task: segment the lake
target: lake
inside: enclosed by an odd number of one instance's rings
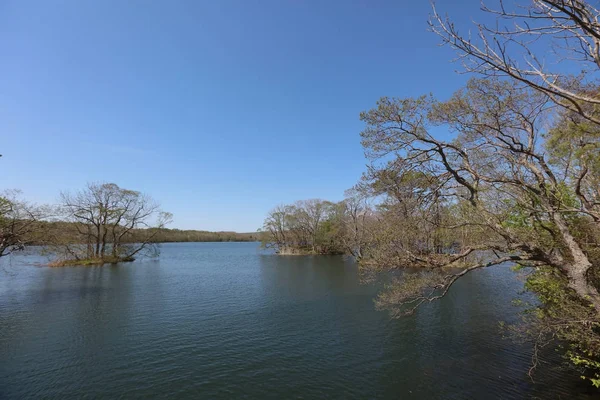
[[[558,369],[560,358],[554,357],[537,372],[535,385],[526,375],[532,351],[528,345],[518,345],[502,337],[498,321],[515,321],[517,310],[511,303],[522,288],[522,283],[506,266],[473,272],[457,282],[446,298],[424,307],[412,316],[393,321],[386,312],[376,311],[372,302],[381,284],[361,284],[355,262],[338,256],[278,256],[258,249],[257,243],[177,243],[161,245],[161,257],[113,266],[49,268],[26,265],[40,257],[20,256],[5,259],[0,274],[0,399],[47,398],[87,398],[272,399],[459,399],[594,398],[595,392],[575,374]]]

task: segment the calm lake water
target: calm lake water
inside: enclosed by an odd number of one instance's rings
[[[184,243],[163,245],[159,260],[142,260],[123,265],[98,267],[48,268],[23,265],[36,258],[19,256],[5,261],[0,277],[0,399],[44,398],[87,398],[276,399],[352,399],[524,399],[529,398],[558,399],[595,398],[594,392],[575,375],[558,370],[555,364],[545,365],[536,376],[536,385],[526,376],[532,351],[502,338],[497,321],[513,321],[517,310],[510,303],[523,286],[513,273],[502,267],[474,272],[458,282],[447,297],[420,310],[413,316],[396,321],[374,309],[373,300],[378,284],[360,285],[356,264],[341,257],[282,257],[260,251],[255,243]]]

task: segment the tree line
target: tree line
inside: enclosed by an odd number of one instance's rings
[[[162,210],[156,201],[149,196],[139,192],[122,188],[113,183],[90,183],[81,191],[61,193],[59,203],[52,206],[38,206],[22,200],[18,192],[10,191],[0,196],[0,257],[25,248],[28,245],[42,245],[56,258],[51,264],[56,266],[69,265],[116,263],[133,260],[140,255],[157,255],[158,249],[156,244],[166,242],[210,241],[258,241],[258,235],[250,233],[213,232],[189,230],[167,229],[167,224],[171,221],[172,215]]]
[[[147,233],[146,229],[151,229],[154,242],[159,243],[198,242],[259,242],[261,239],[259,232],[252,232],[244,233],[229,231],[218,231],[186,230],[164,227],[166,228],[146,228],[134,229],[127,235],[123,238],[123,243],[139,243]],[[33,246],[43,246],[50,243],[49,238],[53,238],[51,242],[78,243],[80,237],[76,227],[72,223],[63,221],[50,221],[39,220],[33,221],[30,232],[23,236],[23,242]]]
[[[279,206],[269,213],[263,226],[265,244],[289,253],[288,247],[316,253],[345,252],[359,259],[362,271],[371,272],[408,267],[421,269],[417,273],[404,274],[378,296],[377,305],[397,316],[413,313],[421,306],[445,296],[456,281],[475,270],[503,264],[528,271],[525,288],[537,294],[541,304],[527,305],[521,325],[509,327],[511,333],[531,340],[535,348],[530,374],[538,364],[537,349],[554,339],[568,343],[566,357],[593,385],[600,386],[600,85],[600,11],[588,2],[577,0],[534,0],[526,4],[515,4],[513,8],[500,1],[496,9],[484,5],[482,9],[496,17],[499,25],[476,24],[476,35],[463,36],[449,18],[443,17],[434,9],[429,27],[455,52],[473,78],[448,99],[441,100],[432,95],[410,98],[382,97],[373,108],[359,115],[365,126],[359,136],[369,165],[362,178],[341,202],[314,200]],[[562,61],[581,73],[575,76],[564,73],[567,69],[548,70],[557,63],[548,61]],[[447,141],[438,134],[445,130]]]

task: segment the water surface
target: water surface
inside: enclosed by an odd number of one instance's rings
[[[0,399],[43,398],[107,398],[256,399],[313,398],[351,399],[455,399],[594,398],[594,392],[574,374],[559,370],[556,363],[542,366],[533,385],[526,374],[530,361],[531,349],[503,339],[498,327],[498,320],[513,321],[517,310],[509,303],[523,286],[513,273],[502,267],[474,272],[457,282],[447,297],[420,310],[414,316],[392,321],[386,313],[374,310],[373,299],[378,289],[378,284],[360,285],[356,264],[341,257],[282,257],[260,251],[255,243],[180,243],[162,245],[161,258],[113,266],[49,268],[22,265],[37,258],[20,256],[5,261],[0,280]]]

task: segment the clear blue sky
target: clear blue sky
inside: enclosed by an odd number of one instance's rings
[[[426,28],[430,10],[428,1],[304,1],[300,0],[222,1],[52,1],[0,0],[0,122],[2,189],[19,188],[30,201],[53,203],[61,191],[82,188],[89,181],[106,181],[150,194],[175,215],[173,227],[188,229],[254,231],[261,226],[265,213],[275,205],[307,198],[342,199],[344,191],[358,180],[366,164],[361,147],[359,112],[372,107],[380,96],[412,96],[432,92],[443,98],[462,85],[468,77],[454,73],[459,66],[451,63],[452,50],[438,47],[439,39]],[[438,7],[466,25],[471,18],[479,18],[479,0],[438,0]]]

